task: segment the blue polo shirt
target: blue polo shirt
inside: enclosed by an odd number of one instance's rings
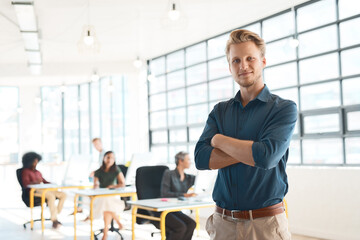
[[[218,174],[213,192],[213,198],[218,206],[230,210],[250,210],[257,209],[273,205],[281,202],[288,190],[288,186],[287,175],[285,170],[289,152],[288,148],[297,118],[297,111],[296,104],[292,101],[283,99],[270,93],[266,85],[254,100],[250,101],[244,108],[240,100],[240,90],[235,97],[227,101],[218,103],[211,112],[207,120],[206,125],[195,149],[195,161],[197,169],[202,170],[209,169],[209,163],[210,155],[213,149],[211,145],[211,140],[214,135],[218,133],[237,139],[254,141],[252,148],[253,158],[255,162],[255,167],[239,163],[223,168],[218,170]]]

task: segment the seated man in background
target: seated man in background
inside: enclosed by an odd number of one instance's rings
[[[178,152],[175,157],[176,168],[172,171],[168,170],[165,171],[163,177],[161,187],[161,197],[190,197],[197,195],[194,193],[187,193],[190,187],[194,185],[195,179],[194,175],[187,174],[183,171],[189,168],[191,163],[188,153],[184,152]],[[166,239],[169,240],[189,240],[192,238],[193,232],[196,226],[196,222],[191,218],[180,211],[178,212],[174,212],[167,214],[165,222],[166,229],[170,231],[166,231]]]
[[[50,183],[43,178],[41,173],[35,169],[38,163],[43,158],[38,154],[34,152],[29,152],[24,154],[22,158],[23,167],[22,176],[22,181],[24,188],[31,184]],[[47,201],[47,204],[50,210],[51,217],[52,223],[53,221],[52,227],[56,229],[62,224],[57,220],[57,214],[61,212],[64,203],[67,195],[63,192],[57,191],[48,191],[44,194]],[[55,201],[57,197],[60,200],[56,209],[55,205]],[[40,195],[44,190],[36,190],[35,193]]]

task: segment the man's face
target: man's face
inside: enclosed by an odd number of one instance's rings
[[[102,150],[102,144],[100,140],[95,140],[93,143],[94,146],[97,151],[101,152]]]
[[[262,57],[259,49],[252,40],[247,42],[245,42],[231,45],[229,51],[229,69],[236,83],[237,83],[244,88],[248,88],[257,84],[263,84],[262,77],[262,70],[266,64],[266,58]]]

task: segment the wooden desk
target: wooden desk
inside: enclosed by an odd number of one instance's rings
[[[114,196],[118,195],[120,197],[131,197],[134,202],[137,198],[136,191],[135,187],[126,187],[124,188],[111,189],[103,188],[93,189],[79,190],[75,191],[74,204],[74,240],[76,240],[76,222],[77,206],[77,202],[78,196],[86,196],[90,198],[90,223],[91,229],[90,234],[90,239],[92,240],[94,239],[93,224],[93,205],[95,198]]]
[[[27,187],[30,188],[30,194],[29,192],[30,201],[31,219],[30,223],[31,225],[31,229],[33,229],[33,213],[34,201],[35,191],[38,190],[43,190],[41,195],[37,195],[42,198],[41,199],[41,218],[42,234],[44,231],[44,211],[45,195],[47,191],[56,191],[60,189],[69,189],[86,188],[90,186],[74,185],[67,185],[47,184],[31,184]]]
[[[165,221],[166,215],[171,212],[180,211],[186,209],[195,209],[196,213],[196,218],[197,228],[199,231],[199,209],[201,208],[214,207],[215,205],[214,201],[203,200],[196,198],[194,199],[190,198],[184,201],[181,201],[176,198],[158,198],[154,199],[147,199],[135,201],[129,201],[128,203],[132,204],[133,209],[132,212],[132,240],[135,240],[135,228],[136,218],[138,217],[151,220],[160,221],[161,239],[165,240],[166,236]],[[137,209],[142,209],[151,211],[162,212],[160,218],[141,214],[137,214]],[[163,201],[166,199],[168,201]]]

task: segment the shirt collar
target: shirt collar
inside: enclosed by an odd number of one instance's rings
[[[256,99],[261,100],[259,101],[267,102],[271,99],[271,95],[269,90],[267,86],[266,87],[266,83],[265,85],[261,92],[256,96],[254,100],[251,101],[254,101]],[[235,96],[234,98],[236,100],[234,101],[241,102],[241,94],[240,89]]]

